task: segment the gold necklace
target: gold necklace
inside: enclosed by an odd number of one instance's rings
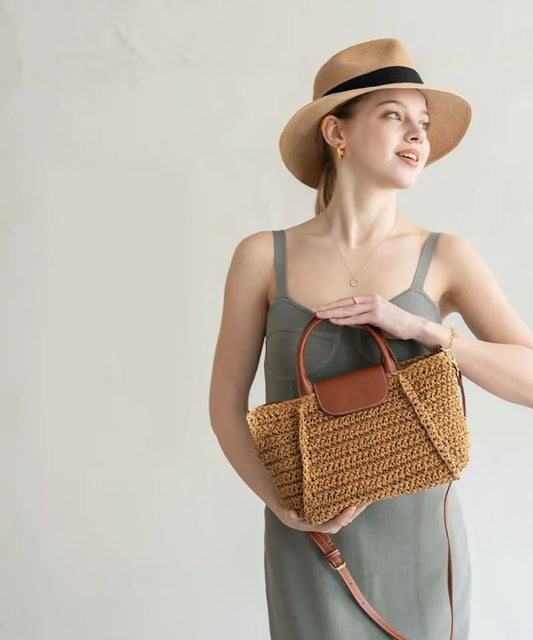
[[[351,287],[356,287],[359,283],[359,279],[352,274],[349,269],[343,256],[339,246],[334,236],[331,224],[328,216],[326,211],[324,210],[327,219],[331,234],[346,268],[351,277],[349,283]],[[377,250],[382,243],[392,232],[396,226],[398,220],[398,216],[396,214],[394,224],[391,229],[386,235],[378,244],[367,260],[363,264],[359,270],[357,276],[361,272],[364,267]]]

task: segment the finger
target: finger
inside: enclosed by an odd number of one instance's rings
[[[333,323],[346,324],[354,324],[375,323],[375,315],[372,308],[368,308],[365,310],[362,308],[355,311],[352,309],[345,313],[343,311],[334,313],[335,317],[329,317],[328,320]],[[323,314],[317,317],[324,318]],[[333,314],[333,312],[326,312]]]
[[[334,533],[347,523],[343,521],[343,516],[347,511],[351,515],[352,510],[353,512],[353,507],[348,507],[339,514],[329,520],[318,525],[309,525],[309,529],[315,531],[326,533]]]
[[[353,521],[371,502],[363,503],[359,505],[350,505],[347,507],[333,518],[317,527],[316,525],[309,525],[309,529],[326,533],[330,533],[338,531],[338,528],[346,525]]]
[[[355,513],[355,516],[359,515],[368,505],[370,503],[366,503],[358,506]]]
[[[339,514],[329,522],[337,521],[334,524],[338,523],[344,526],[353,520],[353,519],[357,514],[357,505],[350,505],[346,508]]]
[[[317,307],[311,307],[310,309],[316,314],[323,314],[328,317],[332,316],[353,316],[355,311],[360,312],[363,310],[362,305],[369,301],[366,300],[367,296],[356,296],[357,302],[356,304],[352,297],[341,299],[334,303]]]
[[[299,516],[296,511],[291,509],[289,512],[289,517],[290,519],[295,521],[298,520],[303,520],[303,517]]]
[[[331,302],[320,305],[317,305],[313,307],[310,307],[310,310],[314,311],[319,310],[325,310],[334,308],[345,305],[345,299],[341,298]],[[353,299],[352,302],[353,304]]]
[[[356,505],[355,508],[349,518],[347,524],[352,522],[370,503],[364,503],[360,505]]]
[[[340,306],[346,306],[353,307],[357,305],[363,304],[368,301],[367,296],[363,295],[355,295],[349,297],[343,298],[339,300]]]
[[[360,295],[355,295],[344,299],[344,304],[352,306],[362,304],[368,301],[366,300],[367,296],[361,295]]]
[[[318,316],[322,318],[326,318],[330,319],[335,318],[340,318],[344,319],[350,317],[355,317],[356,314],[355,309],[355,305],[346,305],[333,307],[329,309],[318,310],[314,313]]]

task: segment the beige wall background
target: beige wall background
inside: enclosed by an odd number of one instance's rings
[[[517,311],[533,327],[531,174],[533,170],[532,10],[527,2],[341,2],[147,1],[14,0],[0,3],[0,639],[10,640],[268,639],[263,573],[263,504],[237,476],[220,450],[207,417],[208,384],[221,311],[223,287],[233,249],[241,238],[258,230],[288,227],[313,215],[314,191],[298,183],[283,166],[277,148],[279,132],[294,111],[310,100],[314,73],[329,56],[356,41],[395,36],[407,45],[426,84],[447,87],[467,97],[474,107],[471,128],[458,148],[426,170],[413,190],[399,194],[398,211],[428,228],[461,234],[482,253]],[[532,410],[506,402],[465,380],[473,456],[458,485],[469,532],[473,567],[472,640],[532,637],[529,576],[533,573]],[[265,401],[261,362],[250,397],[250,406]],[[447,320],[465,332],[461,317],[451,315]]]

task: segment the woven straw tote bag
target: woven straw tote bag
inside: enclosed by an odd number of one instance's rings
[[[299,397],[260,405],[247,410],[246,418],[258,457],[272,476],[283,506],[294,510],[311,524],[320,524],[336,516],[346,507],[412,493],[449,483],[444,500],[444,521],[448,543],[448,587],[452,618],[450,640],[454,639],[452,562],[447,510],[447,499],[452,482],[460,478],[460,473],[469,461],[470,439],[466,419],[466,403],[461,373],[452,351],[441,346],[432,353],[398,361],[379,327],[369,324],[355,325],[353,330],[366,330],[375,339],[381,354],[381,363],[315,382],[309,381],[305,367],[304,350],[310,332],[325,319],[314,316],[302,330],[296,353],[296,366]],[[357,602],[369,616],[393,638],[408,640],[375,611],[359,589],[329,534],[316,531],[307,531],[333,568],[340,573]]]

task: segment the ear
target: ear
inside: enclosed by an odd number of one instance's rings
[[[331,113],[322,118],[320,124],[320,128],[325,141],[329,145],[335,149],[337,148],[339,144],[344,146],[345,141],[342,129],[342,121]]]

